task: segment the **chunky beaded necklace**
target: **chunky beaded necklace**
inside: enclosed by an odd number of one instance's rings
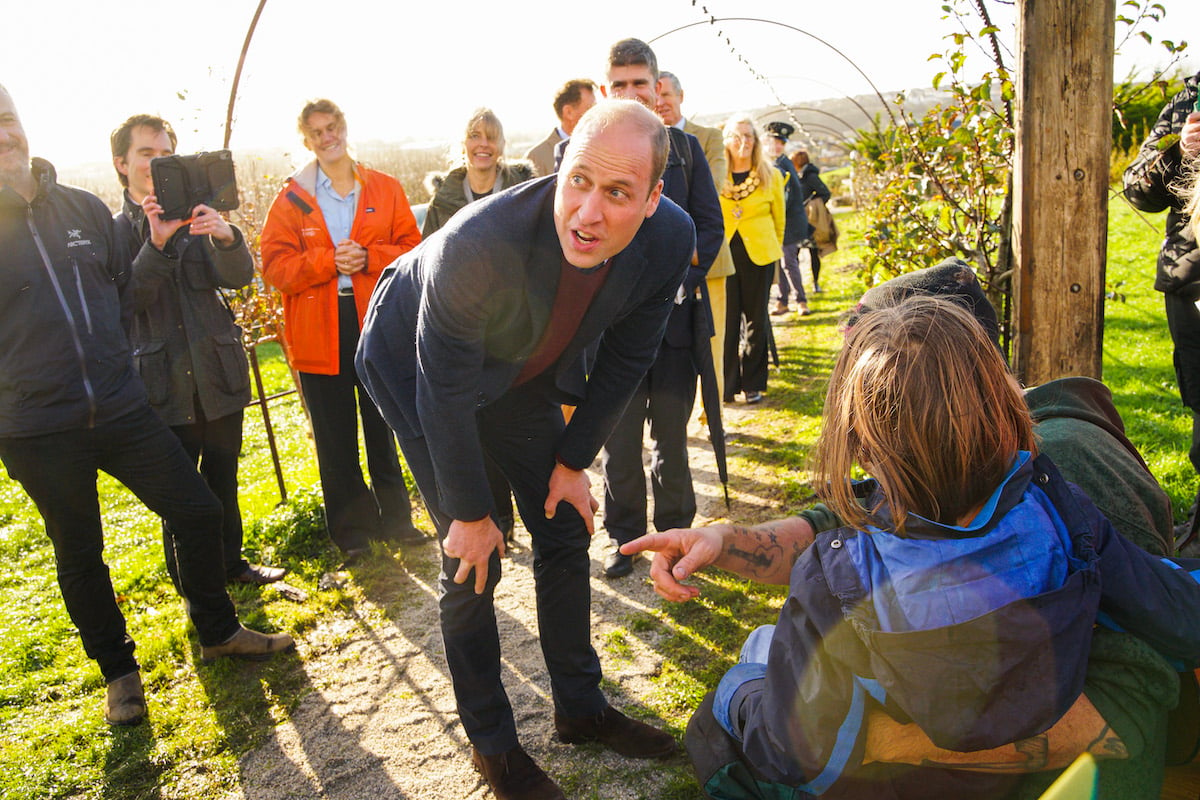
[[[735,219],[740,219],[743,213],[743,209],[740,202],[754,192],[761,185],[757,170],[751,170],[747,178],[738,184],[731,184],[729,180],[725,182],[721,190],[721,195],[735,202],[731,212]]]

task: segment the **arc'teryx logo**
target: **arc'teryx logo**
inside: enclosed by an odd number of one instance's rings
[[[85,246],[89,246],[92,244],[91,240],[82,238],[82,229],[69,229],[66,231],[67,237],[66,247],[71,248]]]

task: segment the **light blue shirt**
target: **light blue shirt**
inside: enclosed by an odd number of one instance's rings
[[[343,198],[333,189],[331,180],[318,165],[316,185],[316,199],[324,217],[329,234],[335,246],[340,242],[349,238],[356,212],[359,193],[359,183],[355,181],[353,189]],[[348,289],[353,287],[351,276],[338,273],[338,289]]]

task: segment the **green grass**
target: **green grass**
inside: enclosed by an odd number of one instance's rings
[[[238,759],[265,739],[312,689],[297,654],[259,665],[228,663],[199,666],[197,642],[162,564],[159,523],[113,480],[101,479],[108,562],[145,671],[151,714],[149,725],[112,731],[101,721],[102,679],[82,650],[56,588],[53,557],[39,517],[17,485],[0,476],[0,557],[10,566],[0,577],[0,796],[7,798],[75,798],[108,800],[219,797],[238,791]],[[302,634],[323,620],[349,616],[365,593],[372,597],[372,621],[387,621],[412,589],[394,563],[399,553],[368,560],[344,587],[319,590],[318,579],[338,562],[323,529],[315,462],[295,395],[275,401],[270,409],[284,463],[289,503],[282,508],[259,411],[247,410],[241,498],[251,559],[290,567],[289,582],[310,594],[306,603],[288,601],[273,591],[237,588],[232,592],[242,618],[254,627]],[[812,316],[788,319],[775,328],[782,367],[771,375],[768,400],[750,416],[731,423],[728,450],[735,498],[754,495],[761,504],[735,503],[737,521],[754,522],[799,510],[810,500],[804,465],[817,434],[826,379],[841,339],[837,320],[863,290],[846,265],[863,259],[857,220],[840,216],[843,248],[823,265],[824,294],[810,296]],[[1162,217],[1144,223],[1121,202],[1112,204],[1108,279],[1127,299],[1107,304],[1104,372],[1131,435],[1182,515],[1195,492],[1195,476],[1186,457],[1191,422],[1178,400],[1161,298],[1151,287]],[[717,571],[699,576],[700,601],[631,613],[598,645],[616,664],[646,645],[663,657],[662,668],[642,705],[680,738],[692,710],[730,666],[745,635],[759,624],[773,621],[785,596],[782,587],[763,587]],[[600,797],[608,779],[635,783],[647,765],[630,764],[624,774],[598,776],[580,766],[554,765],[571,797]],[[661,766],[665,783],[658,797],[676,800],[699,796],[690,769],[681,758]],[[268,393],[290,388],[290,378],[276,348],[266,346],[260,354]],[[436,565],[404,564],[428,584],[435,580]]]

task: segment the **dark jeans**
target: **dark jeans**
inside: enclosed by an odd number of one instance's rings
[[[789,294],[794,291],[796,303],[806,303],[807,299],[802,281],[798,255],[801,246],[797,243],[791,244],[784,243],[783,248],[783,257],[778,279],[779,295],[779,301],[787,306]]]
[[[243,526],[238,499],[238,467],[241,450],[244,412],[240,410],[215,420],[206,420],[201,413],[196,423],[171,427],[207,484],[221,503],[223,511],[222,524],[222,538],[225,575],[227,579],[235,577],[246,570],[248,563],[242,556]],[[172,562],[168,561],[168,569],[178,589],[179,583]],[[171,536],[164,522],[164,547]]]
[[[97,661],[107,682],[138,669],[133,645],[115,598],[108,568],[103,560],[103,539],[96,479],[100,469],[125,484],[147,507],[167,522],[171,532],[164,557],[175,565],[188,613],[204,646],[223,643],[239,629],[233,603],[225,591],[220,541],[221,507],[176,438],[146,403],[119,419],[90,428],[38,436],[0,439],[0,456],[11,477],[21,483],[40,511],[55,551],[59,584],[69,616],[79,631],[87,656]]]
[[[1200,473],[1200,312],[1193,301],[1178,295],[1164,294],[1164,302],[1168,326],[1174,345],[1173,360],[1182,402],[1193,413],[1193,431],[1189,456],[1194,469]]]
[[[740,235],[735,234],[730,243],[730,249],[737,272],[727,278],[727,309],[725,351],[725,376],[724,399],[730,403],[738,392],[766,391],[769,362],[767,325],[769,325],[768,301],[774,274],[773,264],[757,265],[750,260]],[[744,323],[746,340],[744,350],[741,344],[741,334]]]
[[[553,519],[546,519],[543,510],[549,479],[555,465],[555,445],[564,427],[560,405],[539,386],[540,378],[510,391],[477,414],[481,443],[511,484],[519,513],[532,537],[537,615],[543,656],[547,666],[556,709],[570,717],[600,713],[608,704],[599,688],[601,668],[590,638],[589,536],[580,515],[566,503],[560,504]],[[501,681],[499,635],[493,603],[494,589],[501,576],[501,559],[494,553],[490,561],[485,592],[475,595],[473,573],[463,585],[452,582],[460,561],[442,554],[440,622],[459,713],[469,740],[485,755],[496,755],[518,745],[512,709]],[[437,504],[438,492],[426,439],[403,440],[400,444],[439,534],[443,542],[451,521]]]
[[[640,385],[603,449],[602,462],[605,484],[604,524],[609,536],[618,543],[628,542],[647,532],[647,509],[646,480],[642,462],[644,422],[648,419],[653,443],[651,454],[651,484],[654,502],[654,524],[657,531],[690,527],[696,513],[696,502],[687,455],[687,424],[694,405],[697,375],[689,348],[675,348],[663,343],[653,364]]]
[[[339,335],[340,371],[336,376],[299,372],[301,384],[312,427],[330,537],[342,551],[365,547],[369,540],[388,539],[401,529],[412,525],[410,500],[392,433],[360,381],[354,369],[354,353],[360,336],[353,296],[339,297]],[[358,421],[361,417],[371,487],[367,486],[360,463],[358,440]]]

